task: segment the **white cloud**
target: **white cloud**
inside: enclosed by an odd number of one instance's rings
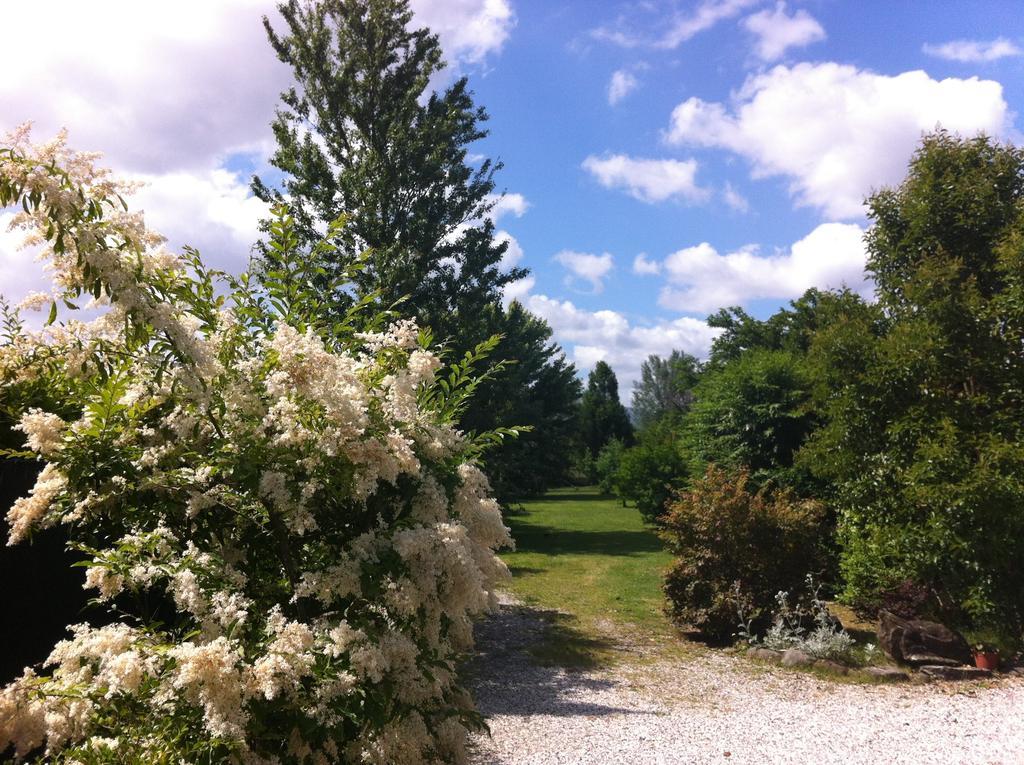
[[[749,201],[741,194],[727,181],[722,190],[722,198],[730,208],[740,213],[747,213],[749,210]]]
[[[184,0],[174,3],[140,3],[135,0],[108,0],[100,13],[87,2],[17,3],[4,8],[6,28],[24,33],[5,35],[6,76],[0,78],[1,128],[9,128],[25,120],[35,120],[37,137],[50,136],[66,125],[74,147],[103,152],[107,162],[119,169],[146,172],[213,167],[226,152],[264,148],[271,138],[269,125],[279,93],[289,81],[289,68],[277,61],[264,32],[260,15],[274,12],[274,4],[265,0]]]
[[[410,4],[415,14],[414,23],[427,26],[440,37],[446,58],[450,61],[460,61],[471,64],[480,63],[488,54],[499,52],[510,35],[515,23],[515,16],[509,0],[411,0]]]
[[[761,298],[790,299],[797,297],[810,287],[831,288],[847,286],[868,295],[869,286],[864,277],[865,249],[863,241],[864,230],[858,224],[826,223],[820,225],[805,237],[793,244],[789,251],[763,256],[756,245],[749,245],[731,253],[721,254],[707,242],[671,253],[662,264],[667,283],[659,295],[659,304],[666,308],[683,312],[707,312]]]
[[[269,126],[280,93],[291,81],[290,68],[278,61],[267,40],[262,23],[263,14],[281,26],[275,0],[182,0],[172,3],[142,3],[135,0],[105,0],[101,13],[90,3],[72,1],[4,4],[5,28],[23,33],[5,35],[4,48],[7,72],[0,80],[0,131],[27,120],[35,120],[37,136],[49,136],[68,126],[73,146],[105,153],[106,161],[120,171],[156,172],[213,167],[227,154],[238,151],[267,151],[273,142]],[[474,62],[503,45],[515,20],[507,0],[415,0],[416,22],[429,24],[438,32],[449,60]]]
[[[658,275],[661,271],[661,265],[659,262],[649,259],[646,253],[639,253],[634,259],[632,269],[635,274],[642,275]]]
[[[566,268],[570,273],[566,280],[568,285],[579,279],[589,282],[593,295],[602,292],[604,287],[603,280],[613,268],[613,256],[607,252],[600,255],[578,252],[570,250],[563,250],[555,255],[554,259]]]
[[[506,285],[503,289],[502,303],[507,307],[512,301],[517,300],[522,301],[527,297],[535,285],[536,281],[533,276],[526,276],[526,277]]]
[[[613,73],[608,86],[608,103],[613,106],[623,99],[639,85],[639,81],[633,73],[624,69],[620,69]]]
[[[826,34],[819,22],[801,8],[791,15],[786,14],[786,6],[784,2],[778,2],[774,10],[766,9],[747,17],[743,23],[745,28],[757,37],[755,52],[762,61],[771,62],[783,57],[790,47],[801,47],[826,39]]]
[[[621,14],[613,25],[602,26],[590,31],[593,38],[627,48],[646,47],[665,49],[673,49],[702,32],[756,4],[762,0],[703,0],[694,11],[687,13],[677,12],[668,18],[658,17],[655,28],[645,34],[636,30],[636,19]],[[649,3],[637,5],[639,11],[658,11],[657,7]]]
[[[693,159],[683,161],[671,159],[659,160],[634,158],[620,154],[599,157],[591,155],[584,160],[582,167],[594,176],[599,183],[606,188],[621,188],[634,198],[647,203],[661,202],[671,198],[682,198],[692,203],[707,199],[708,191],[697,185],[695,178],[699,164]]]
[[[888,77],[837,63],[801,64],[791,67],[781,66],[749,78],[737,95],[731,109],[693,97],[674,108],[666,140],[670,143],[724,148],[751,160],[754,177],[784,176],[790,179],[790,190],[799,205],[818,207],[831,218],[855,218],[863,214],[862,201],[874,188],[899,182],[905,173],[906,164],[923,133],[939,125],[962,134],[986,133],[999,136],[1009,128],[1009,112],[999,82],[975,78],[934,80],[921,70]]]
[[[522,217],[531,205],[521,193],[506,193],[502,195],[493,194],[487,198],[495,203],[493,208],[489,216],[496,222],[506,215],[511,214],[517,218]]]
[[[496,243],[507,242],[507,247],[502,257],[500,264],[501,270],[507,271],[518,264],[524,256],[524,252],[517,239],[508,232],[503,230],[500,230],[495,233],[494,239]]]
[[[4,296],[12,306],[16,304],[29,293],[35,291],[48,292],[50,288],[50,281],[44,273],[43,264],[35,259],[40,247],[22,248],[26,233],[20,230],[12,231],[8,230],[15,213],[0,211],[0,295]]]
[[[269,207],[249,193],[247,180],[225,170],[217,169],[200,173],[174,172],[151,176],[132,176],[147,183],[129,202],[130,208],[145,211],[147,225],[167,237],[169,246],[178,252],[186,244],[199,250],[207,264],[231,271],[238,271],[246,268],[252,245],[259,239],[258,222],[269,214]]]
[[[941,44],[924,44],[923,50],[926,54],[953,61],[972,63],[981,63],[994,61],[1006,57],[1014,57],[1022,55],[1024,51],[1016,43],[1001,37],[990,41],[966,40],[956,40]]]
[[[670,22],[670,28],[657,42],[657,47],[668,48],[675,48],[687,41],[699,33],[711,28],[721,21],[734,17],[747,8],[760,2],[760,0],[704,0],[692,14],[678,15]]]
[[[622,314],[611,310],[587,311],[579,308],[569,301],[561,301],[542,295],[530,295],[525,298],[525,304],[529,310],[545,319],[552,327],[556,339],[568,352],[577,365],[585,372],[599,360],[604,360],[613,367],[619,382],[620,396],[625,403],[629,402],[634,381],[640,377],[640,365],[651,354],[666,356],[676,349],[701,357],[707,357],[712,341],[719,331],[708,326],[705,321],[685,316],[671,321],[659,321],[646,325],[633,324]]]

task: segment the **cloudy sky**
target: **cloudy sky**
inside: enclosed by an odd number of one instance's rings
[[[812,286],[849,286],[870,295],[863,278],[864,197],[877,187],[898,182],[921,134],[939,125],[969,135],[979,131],[1020,143],[1017,113],[1024,95],[1024,21],[1017,0],[894,2],[890,0],[573,0],[412,0],[418,21],[439,33],[453,72],[468,75],[478,102],[489,110],[491,134],[476,151],[503,160],[499,228],[510,243],[508,259],[529,267],[533,274],[508,292],[549,321],[569,357],[584,371],[603,358],[617,370],[625,400],[643,358],[677,349],[705,355],[712,336],[703,318],[721,306],[740,305],[763,317]],[[266,44],[260,17],[276,11],[266,0],[180,0],[174,2],[40,0],[5,7],[5,57],[0,83],[0,132],[32,119],[39,140],[66,126],[75,148],[102,151],[109,167],[148,183],[135,202],[174,245],[193,244],[216,266],[243,269],[263,207],[247,193],[250,174],[265,171],[275,101],[290,77]],[[0,291],[15,299],[40,285],[40,275],[4,224],[10,213],[0,212]]]

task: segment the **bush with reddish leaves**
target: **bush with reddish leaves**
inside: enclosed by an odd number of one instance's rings
[[[732,639],[737,628],[739,605],[753,619],[754,627],[767,625],[778,592],[799,590],[807,573],[816,570],[820,564],[819,537],[823,529],[823,507],[817,501],[797,499],[789,490],[774,490],[768,485],[753,493],[748,490],[749,474],[745,469],[732,474],[711,464],[704,477],[694,482],[691,490],[680,493],[665,514],[662,535],[675,559],[665,577],[664,590],[669,601],[669,613],[678,624],[695,628],[712,640]]]

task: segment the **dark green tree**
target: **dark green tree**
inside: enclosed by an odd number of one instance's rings
[[[535,496],[552,487],[566,483],[576,437],[577,413],[582,387],[574,366],[566,360],[561,348],[551,340],[552,331],[546,322],[530,313],[520,303],[513,301],[505,311],[498,305],[488,306],[487,313],[489,331],[502,337],[490,360],[511,362],[501,375],[484,383],[475,394],[488,405],[470,407],[462,421],[463,429],[481,432],[506,424],[529,425],[532,429],[504,442],[495,458],[488,459],[488,474],[499,497],[508,499]]]
[[[588,377],[587,387],[582,396],[579,418],[582,447],[593,460],[609,440],[616,438],[628,443],[632,441],[633,430],[626,410],[619,399],[617,378],[609,365],[603,361],[598,361]]]
[[[327,271],[337,271],[367,251],[369,260],[353,286],[356,299],[378,292],[386,305],[406,299],[404,311],[432,328],[439,339],[463,338],[477,326],[480,312],[500,299],[501,287],[526,275],[524,269],[499,269],[507,243],[496,241],[489,213],[494,204],[494,174],[501,166],[485,159],[476,169],[467,162],[467,147],[487,135],[485,110],[475,105],[464,77],[440,93],[429,90],[431,78],[445,66],[437,37],[425,29],[415,29],[407,0],[290,0],[278,6],[286,28],[279,34],[266,17],[264,23],[271,43],[280,60],[292,68],[296,83],[284,92],[272,127],[278,147],[269,162],[284,174],[280,188],[272,188],[259,178],[253,180],[254,194],[266,202],[288,201],[302,245],[315,242],[326,226],[343,214],[348,220],[337,236],[337,248],[322,264]]]
[[[293,69],[295,84],[284,93],[272,127],[278,146],[270,161],[284,176],[277,189],[255,177],[252,191],[265,202],[287,202],[295,219],[299,244],[317,241],[320,232],[344,214],[332,249],[319,252],[325,280],[362,256],[366,264],[348,291],[338,296],[336,311],[344,311],[349,303],[379,295],[380,302],[428,327],[457,357],[494,334],[505,335],[488,363],[513,362],[478,392],[463,420],[465,430],[485,430],[516,425],[533,428],[519,444],[510,439],[488,454],[488,467],[502,498],[534,494],[564,480],[565,435],[574,416],[580,388],[574,370],[551,340],[550,328],[518,306],[502,310],[501,288],[526,275],[525,269],[500,267],[507,243],[496,240],[490,213],[496,201],[494,175],[501,165],[486,159],[475,167],[467,160],[467,148],[487,135],[485,110],[475,105],[464,77],[441,92],[431,91],[431,78],[445,66],[437,37],[425,29],[415,29],[408,0],[290,0],[279,6],[284,23],[281,33],[265,18],[268,37],[279,58]]]
[[[686,417],[682,439],[689,459],[691,475],[702,476],[707,464],[713,463],[731,471],[748,469],[750,484],[756,488],[770,481],[796,489],[809,489],[810,478],[805,471],[793,469],[794,457],[815,425],[815,418],[808,406],[811,390],[811,381],[802,356],[790,351],[751,348],[727,363],[709,370],[694,391],[695,401]]]
[[[639,433],[637,444],[623,453],[613,482],[616,493],[624,500],[632,501],[644,519],[649,522],[658,522],[665,511],[668,501],[687,483],[687,467],[680,444],[680,430],[678,417],[668,416],[657,421]]]
[[[737,307],[723,309],[709,318],[709,324],[723,330],[713,343],[710,358],[693,393],[695,400],[684,420],[682,440],[692,476],[701,476],[710,462],[731,470],[746,470],[751,486],[760,486],[770,481],[792,489],[802,496],[828,497],[829,485],[813,478],[808,467],[794,461],[800,449],[821,420],[810,396],[815,377],[806,360],[815,333],[838,317],[864,305],[862,298],[848,289],[827,291],[812,289],[763,321],[756,319]]]
[[[715,369],[737,359],[749,350],[785,350],[802,356],[807,353],[815,332],[844,306],[861,302],[857,294],[848,289],[829,291],[810,288],[800,297],[764,320],[758,320],[739,307],[724,308],[708,317],[707,324],[723,331],[713,341],[707,368]]]
[[[908,579],[930,587],[962,626],[1008,629],[1019,637],[1024,616],[1024,366],[1024,150],[983,137],[965,139],[941,131],[927,136],[912,160],[904,183],[871,196],[868,269],[877,284],[878,305],[860,307],[819,331],[811,355],[819,370],[816,398],[829,423],[814,436],[803,457],[838,488],[842,566],[848,599],[868,604],[884,590]]]
[[[623,456],[626,452],[626,447],[621,439],[612,439],[602,448],[594,461],[594,469],[598,482],[598,487],[602,494],[615,494],[621,496],[618,487],[618,474]],[[622,503],[625,507],[625,498]]]
[[[632,397],[632,418],[638,429],[645,429],[665,416],[681,414],[688,408],[693,398],[692,391],[698,380],[701,368],[700,362],[694,356],[675,350],[665,359],[653,354],[641,365],[641,378],[635,382]]]

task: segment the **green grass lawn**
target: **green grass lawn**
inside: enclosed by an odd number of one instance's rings
[[[661,591],[662,570],[671,562],[653,528],[644,524],[636,508],[623,506],[620,501],[602,496],[594,487],[553,490],[541,499],[525,503],[525,512],[505,516],[516,543],[516,551],[502,554],[513,574],[512,591],[527,604],[567,612],[576,618],[574,623],[560,625],[564,631],[577,633],[568,637],[584,641],[587,653],[600,648],[599,637],[611,628],[633,640],[654,643],[677,642],[676,634],[663,612],[664,597]]]
[[[670,656],[689,657],[708,648],[686,637],[670,623],[663,610],[662,573],[671,561],[653,527],[644,524],[637,510],[600,494],[595,487],[556,489],[542,498],[525,503],[524,510],[504,517],[516,542],[516,551],[501,553],[513,574],[511,591],[548,623],[547,636],[532,650],[539,662],[563,666],[592,667],[611,662]],[[832,606],[860,645],[875,641],[874,625],[858,622],[847,608]],[[844,680],[853,682],[878,681],[853,674]]]

